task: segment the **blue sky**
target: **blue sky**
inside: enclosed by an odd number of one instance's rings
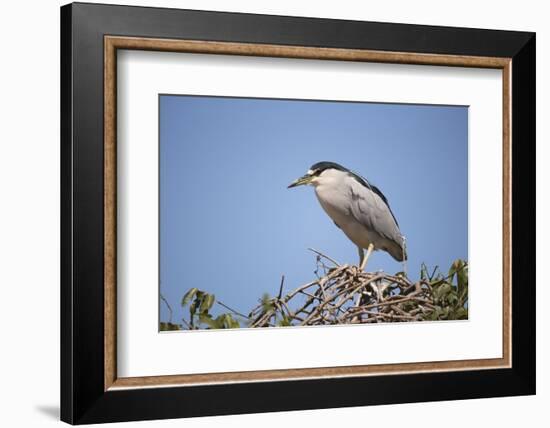
[[[364,176],[385,194],[407,240],[409,277],[417,279],[422,261],[430,267],[438,265],[446,270],[457,257],[467,259],[467,207],[468,107],[208,97],[160,95],[160,290],[174,311],[172,322],[179,322],[188,312],[180,307],[181,296],[192,286],[215,294],[218,300],[247,314],[263,293],[277,294],[281,277],[285,274],[285,290],[289,291],[314,278],[315,257],[307,248],[312,246],[342,263],[358,263],[357,249],[333,223],[320,206],[311,187],[287,189],[287,185],[318,161],[334,161]],[[385,253],[376,252],[368,262],[368,270],[402,271],[402,265]],[[168,320],[167,306],[160,302],[160,320]]]

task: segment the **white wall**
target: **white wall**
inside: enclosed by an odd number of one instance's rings
[[[0,26],[2,37],[0,76],[0,237],[0,313],[2,329],[0,360],[0,419],[3,426],[41,427],[58,423],[59,360],[59,225],[59,6],[62,2],[55,0],[30,1],[4,2],[1,7]],[[550,237],[548,224],[541,219],[550,218],[549,193],[550,169],[542,167],[550,161],[548,116],[550,112],[546,98],[549,94],[549,74],[550,28],[547,21],[549,15],[542,1],[495,1],[463,0],[459,2],[397,0],[380,2],[270,0],[266,1],[226,0],[150,1],[125,1],[129,4],[304,16],[537,31],[538,92],[537,103],[538,133],[538,265],[543,268],[550,255],[544,241]],[[344,424],[422,427],[444,424],[448,428],[488,422],[498,427],[516,427],[536,420],[549,421],[546,405],[550,402],[550,370],[544,362],[549,360],[549,317],[542,305],[550,296],[546,277],[538,273],[538,395],[534,397],[509,398],[281,413],[153,422],[148,425],[198,427],[225,426],[241,428],[263,426],[269,427]]]

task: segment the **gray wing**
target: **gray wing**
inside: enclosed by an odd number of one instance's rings
[[[398,243],[402,243],[402,237],[396,220],[393,215],[386,200],[381,197],[377,192],[357,181],[353,181],[351,188],[350,187],[351,197],[350,212],[354,218],[369,230],[375,232],[382,237]]]

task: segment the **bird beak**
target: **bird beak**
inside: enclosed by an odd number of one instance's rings
[[[303,185],[306,185],[310,183],[312,179],[312,176],[308,174],[305,175],[297,179],[290,184],[287,188],[291,188]]]

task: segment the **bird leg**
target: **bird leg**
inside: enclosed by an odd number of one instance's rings
[[[362,266],[363,262],[363,261],[365,257],[364,249],[360,247],[357,247],[359,256],[359,262],[358,266]]]
[[[367,254],[361,259],[360,266],[360,270],[363,271],[369,258],[371,254],[374,249],[374,245],[371,243],[370,243],[367,249]]]

